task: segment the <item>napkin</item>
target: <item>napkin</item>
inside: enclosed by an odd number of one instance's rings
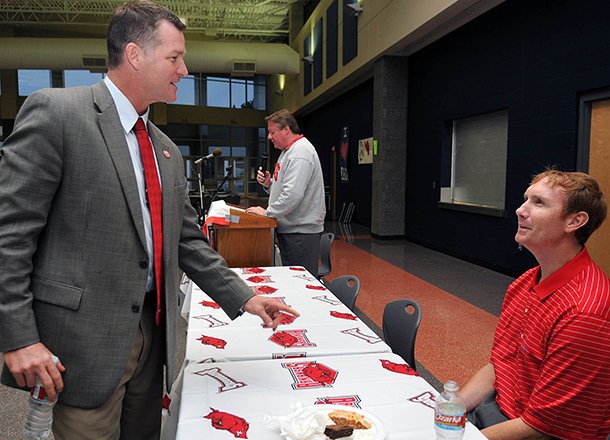
[[[333,423],[326,413],[320,410],[320,407],[315,405],[304,407],[299,403],[291,406],[292,412],[286,416],[279,416],[265,415],[265,422],[268,428],[275,431],[279,431],[285,440],[328,440],[328,438],[324,433],[326,426]],[[376,440],[377,436],[372,428],[367,430],[355,430],[351,436],[340,439],[342,440]]]
[[[330,420],[326,414],[322,413],[314,406],[304,407],[299,403],[292,406],[293,411],[286,416],[273,416],[269,415],[265,416],[265,422],[268,428],[276,431],[279,430],[281,435],[287,440],[327,440],[326,436],[323,432]]]

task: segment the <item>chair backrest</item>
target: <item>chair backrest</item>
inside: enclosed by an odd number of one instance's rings
[[[421,308],[417,302],[412,300],[397,300],[386,304],[383,315],[382,324],[384,338],[386,342],[391,348],[394,353],[400,355],[415,371],[416,369],[414,350],[417,332],[421,321]]]
[[[330,232],[321,233],[319,250],[320,256],[320,261],[318,267],[318,279],[328,275],[332,269],[330,253],[332,244],[334,240],[334,234]]]
[[[336,278],[329,283],[325,286],[353,312],[354,310],[356,300],[360,287],[360,281],[355,275],[344,275]]]

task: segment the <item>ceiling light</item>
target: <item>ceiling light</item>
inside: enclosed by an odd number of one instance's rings
[[[363,12],[363,8],[359,3],[355,2],[354,3],[350,3],[345,5],[347,7],[346,11],[352,16],[358,16]]]

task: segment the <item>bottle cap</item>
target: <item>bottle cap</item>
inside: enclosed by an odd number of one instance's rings
[[[452,380],[448,380],[444,385],[444,390],[448,392],[454,392],[458,391],[459,388],[456,382]]]

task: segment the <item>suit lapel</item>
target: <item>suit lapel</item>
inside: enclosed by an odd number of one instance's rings
[[[113,162],[129,209],[134,222],[134,225],[144,249],[147,249],[140,200],[132,162],[122,126],[112,98],[103,81],[93,86],[94,100],[100,111],[99,116],[100,129]]]

